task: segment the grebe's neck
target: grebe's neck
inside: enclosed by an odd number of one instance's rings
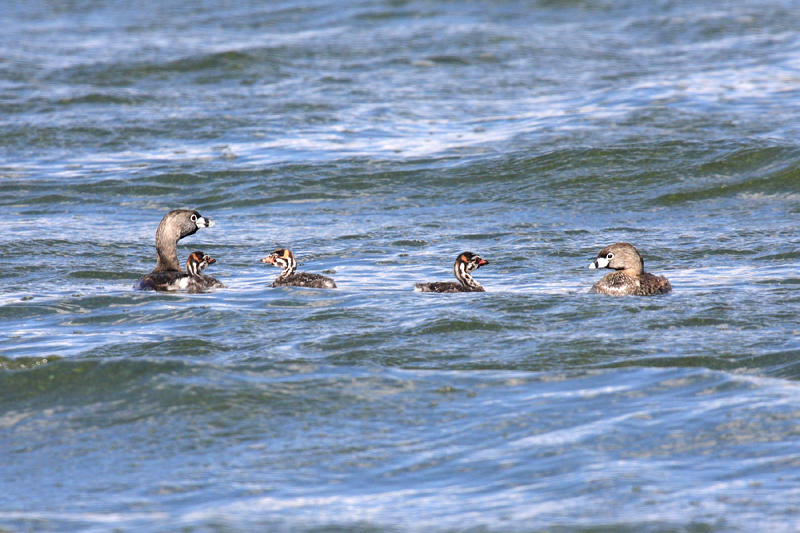
[[[480,289],[484,288],[470,275],[470,263],[466,263],[458,259],[454,265],[454,274],[458,281],[464,286],[473,289]]]

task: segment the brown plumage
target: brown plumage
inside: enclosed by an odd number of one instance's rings
[[[262,259],[262,263],[267,263],[282,269],[281,274],[272,282],[272,287],[279,287],[292,286],[314,288],[337,288],[334,280],[323,275],[303,272],[296,272],[297,264],[295,257],[292,251],[288,249],[279,249]]]
[[[211,227],[215,224],[210,218],[204,218],[198,211],[183,209],[169,211],[162,219],[156,231],[157,264],[151,273],[145,276],[138,281],[134,288],[142,290],[155,290],[160,291],[171,290],[169,286],[185,275],[180,266],[177,256],[177,242],[184,237],[194,234],[199,228]]]
[[[669,293],[672,289],[670,282],[663,276],[656,276],[644,271],[644,262],[638,251],[631,243],[616,243],[601,250],[594,261],[589,265],[589,269],[608,268],[616,270],[606,275],[591,288],[591,292],[618,296],[627,295],[638,295],[643,296]]]
[[[441,282],[415,283],[415,290],[421,292],[449,293],[468,292],[485,292],[485,289],[472,277],[470,273],[480,267],[490,263],[472,252],[462,252],[456,259],[453,269],[458,282]]]
[[[225,287],[226,286],[212,276],[202,274],[202,270],[207,266],[216,262],[217,260],[201,251],[195,251],[189,255],[186,264],[187,274],[174,283],[174,289],[186,289],[190,292],[203,292],[212,289]]]

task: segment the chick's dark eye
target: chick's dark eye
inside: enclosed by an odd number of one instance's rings
[[[193,214],[191,216],[191,221],[195,222],[197,220],[197,216]]]
[[[609,260],[613,258],[613,253],[608,253],[606,257],[606,259],[610,259]]]

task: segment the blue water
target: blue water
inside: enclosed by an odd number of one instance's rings
[[[0,530],[6,531],[628,531],[797,531],[800,527],[800,38],[800,9],[792,2],[347,2],[227,3],[177,1],[148,4],[14,2],[0,13],[0,416]],[[208,294],[155,294],[131,288],[155,264],[154,231],[167,210],[194,208],[217,223],[179,242],[179,259],[201,249],[218,259],[207,271],[228,287]],[[586,292],[604,273],[585,268],[602,247],[621,240],[637,244],[648,271],[668,277],[675,290],[668,296],[611,298]],[[338,290],[271,289],[277,271],[259,260],[277,247],[292,247],[303,270],[335,277]],[[451,280],[453,259],[467,249],[491,261],[474,274],[488,292],[438,295],[413,292],[414,282]]]

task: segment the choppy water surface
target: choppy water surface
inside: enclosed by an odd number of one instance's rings
[[[0,281],[0,530],[201,530],[536,531],[794,531],[800,528],[800,113],[800,12],[794,2],[511,2],[259,3],[177,2],[129,8],[101,3],[15,3],[0,16]],[[208,271],[229,288],[203,295],[140,293],[131,286],[154,265],[153,233],[164,212],[177,207],[194,207],[218,223],[180,242],[179,256],[200,248],[219,259]],[[639,246],[649,271],[668,276],[676,290],[664,298],[610,298],[585,292],[602,273],[585,269],[600,247],[623,239]],[[276,246],[292,246],[304,270],[328,273],[340,287],[335,291],[269,288],[276,271],[258,261]],[[411,291],[414,281],[450,280],[452,260],[464,249],[479,253],[492,263],[476,272],[486,294],[427,295]]]

